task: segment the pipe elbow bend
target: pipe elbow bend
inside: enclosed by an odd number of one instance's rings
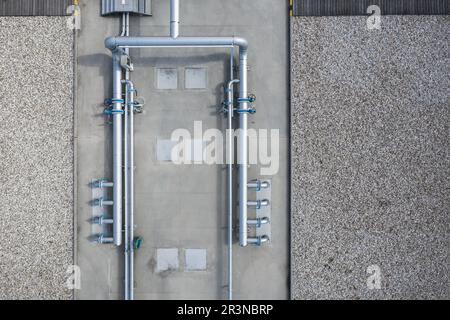
[[[246,50],[247,50],[248,46],[248,42],[245,38],[239,37],[233,37],[233,41],[235,45],[240,47],[241,49]]]
[[[116,50],[117,48],[116,38],[114,37],[109,37],[105,39],[105,47],[112,51]]]

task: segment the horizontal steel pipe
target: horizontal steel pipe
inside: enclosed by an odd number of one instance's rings
[[[247,187],[251,189],[255,189],[258,191],[260,191],[262,189],[267,189],[270,185],[271,184],[267,181],[253,180],[255,181],[252,181],[248,182]]]
[[[269,200],[265,199],[261,200],[251,201],[247,201],[247,206],[251,207],[255,207],[256,209],[260,209],[262,207],[269,206],[270,203]]]
[[[253,245],[260,246],[264,243],[269,241],[269,237],[267,235],[263,235],[263,236],[254,237],[250,237],[247,239],[248,243],[249,244]]]
[[[93,183],[93,187],[96,188],[109,188],[114,186],[113,182],[110,182],[106,180],[102,179],[103,180],[98,180]]]
[[[113,219],[106,218],[102,216],[100,217],[98,217],[94,219],[94,223],[101,225],[108,224],[113,224]]]
[[[122,193],[122,159],[123,155],[122,151],[122,137],[123,129],[122,122],[123,102],[119,102],[122,100],[122,69],[120,63],[120,54],[113,54],[113,96],[114,102],[112,108],[115,112],[112,117],[113,117],[113,185],[114,183],[113,192],[113,221],[114,219],[113,228],[113,234],[114,244],[119,247],[122,243],[122,200],[123,202]]]
[[[114,241],[113,237],[107,237],[102,234],[98,236],[97,241],[98,243],[103,244],[110,244],[114,242]]]
[[[253,219],[249,219],[247,222],[247,223],[249,226],[253,226],[258,228],[265,224],[268,224],[270,222],[269,218],[265,217],[261,218]]]
[[[120,48],[147,47],[225,47],[238,46],[242,49],[247,50],[248,44],[245,39],[238,37],[180,37],[176,38],[164,37],[110,37],[105,40],[105,46],[112,51],[114,51]]]

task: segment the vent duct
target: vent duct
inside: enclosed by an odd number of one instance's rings
[[[127,13],[127,12],[140,15],[144,15],[151,16],[151,0],[102,0],[102,6],[101,15],[103,16],[115,14],[120,13]]]

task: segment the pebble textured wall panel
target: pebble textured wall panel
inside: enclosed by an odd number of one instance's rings
[[[292,201],[292,296],[297,299],[394,299],[450,298],[449,214],[450,202],[449,190],[450,182],[450,104],[449,97],[450,79],[449,16],[382,16],[381,30],[367,30],[366,17],[295,17],[292,21],[291,73],[292,107],[291,129]],[[380,277],[380,290],[373,284],[375,277]]]
[[[0,17],[0,43],[4,44],[0,48],[0,164],[0,299],[70,299],[73,293],[66,287],[67,269],[73,262],[73,220],[74,182],[73,75],[73,32],[66,27],[66,17]]]

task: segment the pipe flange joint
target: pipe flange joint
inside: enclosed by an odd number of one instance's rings
[[[104,188],[105,186],[105,184],[110,184],[110,182],[106,179],[101,179],[94,181],[93,186],[95,188]]]
[[[103,198],[96,198],[98,199],[94,199],[94,206],[103,207]]]
[[[256,210],[257,208],[257,210],[261,209],[261,200],[257,200]]]
[[[92,221],[93,225],[94,224],[102,225],[103,219],[103,217],[101,216],[97,217],[95,217]]]
[[[98,242],[96,243],[103,244],[104,242],[104,236],[105,235],[101,234],[99,236],[98,234],[96,241]]]

